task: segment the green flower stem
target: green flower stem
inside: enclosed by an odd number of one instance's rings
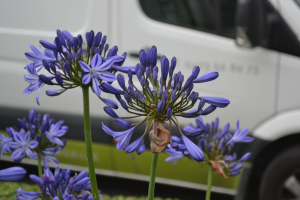
[[[205,200],[210,200],[211,192],[212,181],[212,177],[213,171],[212,166],[210,163],[209,165],[208,177],[207,184],[206,196]]]
[[[42,165],[42,158],[40,153],[38,153],[38,174],[40,178],[41,178],[43,174]]]
[[[84,127],[85,139],[86,149],[88,164],[89,174],[91,186],[92,193],[93,195],[93,199],[100,200],[99,197],[98,189],[95,171],[93,157],[92,145],[91,130],[90,119],[89,100],[89,87],[87,86],[82,86],[83,98],[84,118]]]
[[[148,200],[153,200],[154,198],[155,181],[156,173],[158,158],[159,153],[153,153],[152,163],[151,165],[150,178],[149,185],[148,196]]]

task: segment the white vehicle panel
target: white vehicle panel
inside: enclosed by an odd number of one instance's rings
[[[263,124],[256,128],[253,132],[253,136],[258,138],[261,139],[269,141],[274,141],[278,139],[286,136],[290,134],[295,134],[299,133],[300,127],[300,109],[290,111],[279,114],[273,117],[268,120]]]
[[[0,6],[0,42],[2,46],[0,49],[0,98],[1,96],[0,106],[10,107],[16,109],[20,108],[27,109],[34,108],[39,111],[82,115],[82,96],[79,88],[69,91],[57,97],[47,97],[45,91],[49,88],[55,89],[56,87],[43,87],[40,92],[40,102],[41,106],[37,105],[35,99],[36,91],[26,96],[22,95],[24,89],[28,86],[23,77],[27,72],[24,67],[28,61],[24,54],[26,52],[31,52],[29,44],[39,47],[39,40],[54,41],[57,29],[70,31],[75,36],[81,34],[85,41],[85,33],[90,30],[99,31],[106,35],[108,31],[108,0],[94,1],[96,0],[82,1],[76,0],[60,1],[56,3],[43,1],[31,1],[19,1],[18,3],[11,1],[6,1],[4,6]],[[105,105],[93,94],[91,94],[91,116],[99,115],[103,112],[102,107]],[[102,98],[108,98],[108,94],[103,93]],[[39,8],[32,11],[33,7]],[[8,21],[7,16],[10,17]]]
[[[199,84],[195,84],[194,89],[199,92],[201,96],[219,96],[227,98],[232,102],[226,109],[218,108],[215,112],[204,118],[204,122],[209,122],[220,116],[221,125],[230,122],[234,129],[237,120],[240,119],[243,127],[255,128],[259,124],[273,115],[275,108],[275,92],[277,52],[268,50],[263,48],[247,49],[243,49],[236,46],[233,39],[226,38],[212,34],[155,21],[147,17],[143,12],[140,6],[134,1],[122,1],[119,12],[121,16],[120,28],[118,30],[120,41],[119,46],[122,51],[127,50],[128,53],[133,52],[138,53],[139,49],[156,45],[158,50],[158,55],[163,53],[170,59],[175,55],[178,61],[176,71],[182,71],[186,79],[191,73],[194,66],[200,66],[201,69],[200,74],[210,71],[218,71],[220,75],[215,81]],[[125,65],[136,65],[139,60],[128,56]],[[192,119],[182,119],[184,126],[194,120]]]
[[[285,54],[282,54],[280,60],[280,68],[279,95],[278,108],[278,112],[281,112],[289,110],[299,109],[300,107],[300,74],[300,61],[298,57],[293,56]],[[299,120],[300,122],[300,117]]]
[[[293,0],[278,0],[280,5],[280,13],[284,20],[298,37],[299,40],[300,28],[299,20],[300,16],[300,8],[298,4]]]

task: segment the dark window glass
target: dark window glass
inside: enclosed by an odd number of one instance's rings
[[[237,0],[140,0],[141,6],[146,15],[156,20],[176,25],[190,28],[212,33],[227,37],[234,38],[235,28],[235,18],[236,6]]]

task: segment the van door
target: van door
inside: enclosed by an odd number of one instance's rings
[[[157,47],[159,55],[166,55],[170,60],[173,56],[177,56],[177,65],[176,70],[182,72],[186,79],[191,73],[194,66],[200,66],[200,75],[210,71],[218,71],[220,75],[218,79],[207,83],[195,84],[194,89],[202,96],[218,96],[227,98],[232,102],[227,108],[223,109],[219,108],[211,114],[203,118],[206,123],[220,117],[220,126],[230,122],[233,130],[238,119],[241,121],[241,126],[250,128],[252,130],[263,121],[267,119],[274,114],[275,110],[276,79],[278,71],[277,66],[278,52],[258,47],[254,49],[244,49],[237,47],[234,41],[234,32],[236,0],[229,0],[225,1],[217,0],[190,0],[186,1],[180,0],[155,0],[151,1],[143,0],[138,1],[119,1],[117,6],[118,12],[117,28],[119,50],[128,52],[128,57],[124,65],[135,65],[139,62],[138,57],[139,50],[151,47],[153,44]],[[194,120],[180,118],[180,126],[186,125]],[[148,168],[145,168],[145,164],[141,164],[139,169],[145,169],[142,173],[149,174]],[[166,177],[167,171],[160,171],[157,176]],[[194,175],[189,181],[193,180],[199,183],[199,177]],[[138,137],[144,132],[134,132],[134,137]],[[125,111],[122,116],[126,115]]]
[[[58,157],[61,163],[65,163],[80,166],[86,166],[86,159],[83,128],[83,114],[82,93],[80,88],[70,90],[60,96],[52,98],[45,95],[45,91],[50,87],[44,86],[40,93],[40,101],[41,107],[37,105],[35,99],[35,93],[25,96],[22,95],[24,89],[28,86],[23,77],[27,72],[24,67],[28,61],[24,54],[26,52],[31,52],[29,45],[31,44],[39,48],[39,40],[45,40],[53,43],[56,33],[56,29],[67,30],[75,36],[81,34],[84,38],[87,31],[94,30],[95,32],[102,31],[103,35],[108,33],[108,0],[92,1],[67,0],[58,2],[48,1],[38,1],[32,0],[19,2],[7,1],[1,3],[0,12],[0,41],[1,45],[0,52],[0,108],[11,109],[17,112],[21,109],[28,110],[34,107],[38,113],[57,113],[67,117],[74,124],[65,124],[71,127],[65,136],[69,139],[66,147]],[[110,148],[114,148],[108,145],[108,135],[101,131],[101,122],[103,118],[108,119],[107,115],[103,112],[102,108],[104,105],[94,94],[90,94],[90,102],[92,119],[93,141],[99,143],[94,146],[94,158],[96,168],[108,169],[112,169],[110,153]],[[102,98],[109,98],[109,94],[101,93]],[[0,113],[4,118],[7,113]],[[24,116],[16,116],[15,120],[22,117]],[[86,43],[82,46],[86,47]],[[95,131],[94,127],[98,128]]]

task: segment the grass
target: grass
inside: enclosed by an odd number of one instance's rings
[[[29,191],[40,192],[40,188],[36,185],[28,184],[24,183],[12,182],[6,182],[0,181],[0,199],[3,200],[13,200],[17,198],[15,198],[16,192],[14,191],[20,187],[25,191]],[[141,197],[135,196],[125,197],[121,195],[113,196],[102,194],[103,196],[102,200],[147,200],[147,197]],[[156,200],[173,200],[171,199],[153,198]],[[172,199],[175,200],[179,200],[177,199]]]

